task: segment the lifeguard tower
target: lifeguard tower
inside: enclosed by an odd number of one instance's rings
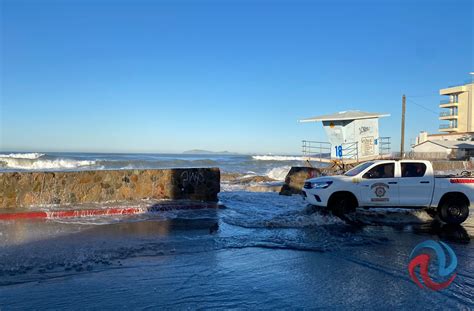
[[[329,142],[323,142],[303,140],[303,154],[307,161],[315,161],[339,164],[355,164],[361,162],[380,158],[390,154],[390,137],[380,137],[379,132],[379,118],[390,116],[389,114],[364,112],[360,111],[343,111],[334,114],[318,116],[304,119],[298,121],[303,123],[310,122],[322,122],[323,126],[328,138]]]

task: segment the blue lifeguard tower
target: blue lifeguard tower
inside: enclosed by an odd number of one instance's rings
[[[382,156],[390,154],[390,137],[380,137],[379,132],[379,118],[391,115],[382,113],[374,113],[358,111],[343,111],[337,113],[312,117],[299,120],[300,123],[313,122],[321,122],[328,138],[329,142],[323,142],[303,140],[303,155],[309,160],[318,160],[322,162],[341,161],[347,164],[360,162],[379,158]]]

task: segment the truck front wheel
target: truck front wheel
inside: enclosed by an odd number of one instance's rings
[[[355,212],[357,205],[357,201],[353,196],[346,194],[335,194],[330,200],[328,205],[332,211],[333,215],[337,216],[341,218],[345,218],[345,214],[353,212]]]
[[[469,204],[460,198],[454,197],[449,197],[442,201],[442,202],[438,207],[437,212],[441,220],[449,224],[460,224],[464,222],[467,218],[469,214]]]

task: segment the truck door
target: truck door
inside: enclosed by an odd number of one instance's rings
[[[395,163],[383,163],[385,164],[380,164],[374,167],[364,174],[359,184],[360,188],[360,196],[361,200],[360,205],[365,206],[397,206],[399,203],[399,194],[398,181],[395,177]]]
[[[400,204],[402,206],[428,206],[431,202],[434,186],[434,180],[433,176],[425,176],[427,169],[426,165],[424,163],[414,162],[401,162],[401,177],[399,180]]]

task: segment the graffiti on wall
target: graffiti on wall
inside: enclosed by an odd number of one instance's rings
[[[183,171],[181,174],[181,178],[183,186],[186,187],[189,185],[191,185],[195,186],[204,182],[205,180],[203,173],[198,171]]]
[[[362,126],[360,127],[359,128],[359,134],[361,135],[370,131],[372,129],[368,126]]]

